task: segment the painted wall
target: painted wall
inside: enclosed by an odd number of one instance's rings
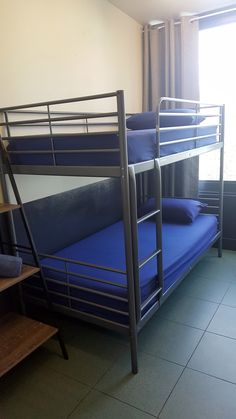
[[[105,0],[1,0],[1,24],[0,28],[1,46],[0,86],[1,84],[0,107],[100,93],[121,89],[125,90],[126,112],[136,112],[141,110],[142,86],[141,37],[141,26],[136,22]],[[25,176],[17,177],[18,185],[25,201],[47,195],[68,187],[68,180],[60,179],[52,180],[32,178],[25,183]],[[71,187],[78,186],[78,179],[72,179]],[[81,179],[82,184],[87,181]]]

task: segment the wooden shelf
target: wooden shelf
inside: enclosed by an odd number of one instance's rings
[[[4,278],[0,277],[0,292],[1,292],[22,281],[26,279],[31,276],[40,271],[40,269],[36,267],[34,267],[27,265],[23,265],[22,269],[22,273],[18,277],[8,278]]]
[[[15,313],[9,313],[0,319],[0,377],[2,376],[21,361],[58,332],[58,329],[40,322],[20,315]]]
[[[68,360],[68,355],[63,341],[59,335],[59,329],[52,326],[16,313],[9,313],[0,317],[0,377],[1,377],[43,344],[54,335],[58,334],[58,339],[64,358]],[[40,268],[27,265],[23,265],[20,276],[9,278],[0,276],[0,293],[21,282],[35,274],[40,272]],[[31,240],[31,233],[22,205],[6,203],[0,203],[0,214],[10,212],[21,207],[20,213],[25,231],[29,239],[32,256],[37,252],[33,240]],[[6,168],[16,201],[20,202],[18,190],[13,177],[9,175],[10,167],[6,150],[1,146],[0,154],[3,154],[3,159],[6,158]],[[21,302],[22,310],[24,311],[23,293],[19,290],[19,297]],[[14,229],[14,222],[11,216],[9,219],[10,227]],[[46,299],[50,302],[46,294]],[[44,279],[41,274],[41,279]]]
[[[14,210],[21,207],[19,206],[21,205],[16,205],[7,203],[0,203],[0,213],[8,212]]]

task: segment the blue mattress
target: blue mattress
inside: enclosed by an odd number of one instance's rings
[[[21,165],[53,165],[54,162],[52,153],[40,154],[35,154],[34,151],[50,151],[52,147],[50,136],[30,136],[26,138],[12,138],[8,147],[8,151],[21,151],[20,154],[10,154],[12,164]],[[60,135],[54,138],[53,142],[55,151],[69,150],[100,149],[102,150],[118,148],[118,136],[113,133],[92,134],[92,133],[84,135],[80,134]],[[164,156],[188,150],[216,142],[216,127],[199,126],[198,131],[198,135],[211,135],[205,139],[176,144],[164,145],[168,141],[174,141],[180,139],[192,138],[196,136],[196,129],[192,128],[161,132],[161,156]],[[131,130],[127,132],[128,158],[130,164],[151,160],[157,157],[157,135],[155,129],[147,129],[145,130]],[[55,154],[55,164],[61,166],[114,166],[119,165],[119,153],[115,152],[93,153],[95,152],[71,153],[61,153]]]
[[[79,302],[72,299],[70,307],[79,310],[117,321],[122,324],[127,323],[127,315],[119,313],[112,313],[108,310],[86,304],[86,301],[123,311],[127,311],[127,302],[108,297],[116,296],[127,299],[126,275],[78,265],[48,258],[40,261],[46,277],[56,280],[58,282],[48,281],[48,286],[52,293],[54,302],[60,305],[69,306],[67,295],[85,300],[84,302]],[[164,293],[170,288],[182,274],[186,273],[198,256],[211,245],[217,232],[217,218],[212,215],[199,215],[192,224],[163,224],[163,256],[164,278]],[[125,256],[123,238],[123,222],[118,222],[96,233],[55,253],[54,256],[68,258],[121,270],[125,270]],[[140,260],[150,255],[155,249],[155,223],[150,221],[139,225],[139,256]],[[154,258],[140,270],[140,289],[142,303],[156,288],[156,281],[157,269],[156,262]],[[73,273],[82,274],[112,282],[112,284],[97,282],[74,276]],[[65,285],[66,281],[70,285],[78,285],[86,289],[79,290]],[[68,275],[62,272],[56,272],[50,268],[68,271]],[[89,290],[97,290],[100,294],[94,294]]]

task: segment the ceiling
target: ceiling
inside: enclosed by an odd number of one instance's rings
[[[236,4],[232,6],[232,1],[222,0],[107,0],[111,3],[138,22],[142,24],[158,21],[162,21],[168,18],[178,18],[182,15],[188,15],[197,14],[225,7],[234,6],[236,7]]]

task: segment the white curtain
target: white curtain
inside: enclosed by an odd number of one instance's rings
[[[160,97],[165,96],[187,99],[199,100],[198,52],[198,21],[191,22],[189,17],[184,17],[177,23],[173,20],[166,21],[161,28],[154,29],[149,26],[144,26],[143,39],[143,111],[155,110]],[[172,165],[171,168],[167,167],[164,171],[164,178],[163,189],[165,195],[171,195],[187,197],[197,197],[198,193],[198,158],[194,158]]]
[[[191,22],[189,17],[184,17],[177,23],[172,20],[165,21],[161,28],[152,29],[149,25],[144,27],[143,40],[143,54],[144,58],[143,73],[144,77],[143,82],[144,89],[143,102],[143,110],[156,110],[158,99],[162,96],[167,96],[198,100],[199,96],[198,56],[198,21]]]

